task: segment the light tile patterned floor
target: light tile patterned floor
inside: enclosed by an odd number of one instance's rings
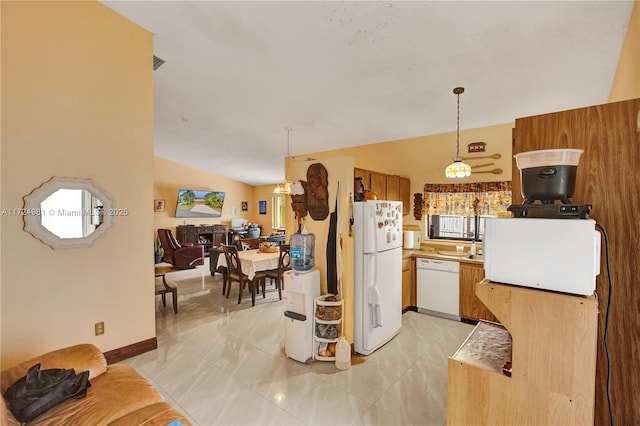
[[[337,370],[333,363],[318,362],[308,365],[286,358],[284,354],[284,303],[280,301],[273,286],[267,286],[267,298],[257,297],[256,307],[252,307],[247,296],[241,305],[237,304],[237,283],[228,300],[221,295],[221,276],[211,277],[207,265],[194,270],[173,272],[167,275],[168,280],[176,282],[179,290],[179,313],[174,316],[170,300],[164,309],[158,296],[156,318],[158,349],[126,360],[157,387],[162,395],[196,425],[445,425],[446,418],[447,357],[455,351],[472,329],[470,325],[412,312],[403,315],[403,329],[393,340],[369,356],[360,358],[349,370]]]

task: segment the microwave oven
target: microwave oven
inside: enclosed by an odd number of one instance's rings
[[[596,277],[600,272],[601,234],[595,228],[595,221],[591,219],[498,218],[486,218],[483,246],[485,278],[495,282],[581,295],[591,295],[595,291]]]

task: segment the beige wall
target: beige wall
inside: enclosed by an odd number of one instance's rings
[[[354,165],[353,158],[344,156],[345,157],[334,157],[312,162],[290,162],[286,175],[293,180],[306,180],[307,169],[311,164],[320,163],[328,170],[329,213],[334,212],[337,195],[339,217],[338,228],[342,238],[342,261],[343,265],[342,276],[342,295],[345,302],[344,325],[344,334],[349,342],[353,342],[353,238],[349,236],[349,195],[353,187],[353,171]],[[308,214],[304,220],[304,225],[308,232],[315,234],[315,266],[320,272],[322,293],[326,295],[326,250],[329,230],[330,214],[325,220],[315,221]],[[288,207],[287,212],[287,235],[289,236],[297,230],[297,226],[292,209]],[[289,204],[291,199],[287,196]]]
[[[393,175],[408,177],[411,182],[411,194],[422,193],[425,183],[449,183],[453,181],[445,177],[444,170],[456,152],[456,133],[447,133],[348,148],[336,150],[304,154],[321,160],[338,156],[349,156],[353,158],[355,167]],[[508,123],[499,125],[460,131],[460,155],[474,157],[499,153],[502,158],[495,160],[468,160],[469,165],[495,163],[491,166],[484,167],[480,170],[491,170],[497,168],[504,170],[501,174],[472,174],[469,178],[455,179],[457,183],[511,180],[511,163],[512,129],[515,123]],[[482,141],[487,143],[486,154],[466,154],[467,143]],[[421,226],[424,232],[423,222],[414,219],[412,203],[410,214],[403,216],[403,224]]]
[[[614,81],[610,93],[609,102],[613,102],[631,99],[640,97],[640,1],[635,1],[626,36],[622,47],[619,61]]]
[[[47,350],[83,342],[96,344],[103,352],[155,337],[153,262],[149,253],[153,230],[152,190],[153,156],[152,35],[96,2],[2,2],[2,108],[1,203],[3,209],[22,208],[24,196],[54,176],[91,178],[114,198],[115,207],[128,208],[128,216],[115,217],[115,226],[91,248],[53,250],[23,230],[23,217],[11,215],[2,215],[1,361],[3,366]],[[94,323],[104,320],[106,334],[94,337]]]
[[[263,235],[268,235],[273,231],[272,224],[273,202],[273,190],[276,185],[264,185],[262,186],[254,187],[254,201],[252,205],[250,205],[250,210],[253,214],[253,221],[261,226]],[[267,211],[265,215],[260,215],[258,211],[258,202],[262,200],[267,202]]]
[[[160,157],[154,157],[153,162],[154,192],[154,199],[165,199],[165,212],[154,212],[154,225],[155,229],[162,228],[175,229],[177,225],[190,224],[196,225],[203,224],[217,224],[222,223],[228,226],[232,218],[242,218],[253,222],[253,214],[257,215],[257,202],[254,204],[254,187],[217,175]],[[208,190],[225,192],[225,199],[221,218],[175,218],[178,189]],[[248,201],[250,210],[242,212],[241,201]],[[234,207],[236,214],[231,214]]]
[[[165,212],[154,212],[154,229],[163,228],[175,229],[176,226],[185,224],[216,224],[221,223],[229,226],[232,218],[242,218],[262,226],[262,235],[269,235],[272,230],[271,218],[273,190],[276,184],[255,187],[160,157],[154,157],[154,199],[165,199]],[[194,189],[220,191],[226,192],[222,218],[175,218],[178,189]],[[267,214],[259,215],[258,203],[261,199],[267,201]],[[243,212],[240,207],[242,201],[248,201],[248,210]],[[236,210],[236,215],[231,215],[233,206]]]

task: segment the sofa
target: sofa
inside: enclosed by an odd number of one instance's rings
[[[153,386],[130,366],[125,364],[116,364],[108,365],[104,356],[98,348],[90,344],[81,344],[46,353],[8,368],[0,373],[0,386],[3,396],[9,386],[27,374],[28,368],[40,362],[42,370],[54,368],[74,369],[77,374],[88,370],[90,384],[85,397],[80,399],[69,399],[55,406],[25,425],[114,425],[124,426],[137,425],[190,425],[189,421],[164,400]],[[0,425],[20,425],[11,412],[4,399],[0,399]]]

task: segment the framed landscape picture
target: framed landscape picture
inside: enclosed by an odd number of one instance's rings
[[[259,201],[259,214],[262,215],[266,215],[267,209],[267,202],[266,200],[263,200]]]

